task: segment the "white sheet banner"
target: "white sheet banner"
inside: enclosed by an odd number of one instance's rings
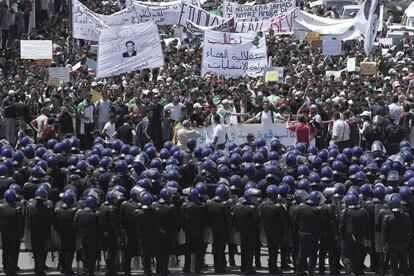
[[[272,139],[276,137],[285,145],[294,145],[296,138],[295,133],[287,130],[284,123],[275,122],[275,123],[268,126],[264,126],[261,124],[245,124],[229,125],[225,125],[226,132],[228,137],[227,144],[231,143],[235,143],[239,145],[247,141],[246,136],[250,133],[254,134],[258,138],[263,138],[267,141],[268,145]],[[201,129],[201,136],[198,138],[197,145],[203,146],[209,143],[212,143],[214,139],[213,134],[213,126],[209,126]]]
[[[294,32],[293,28],[294,24],[294,21],[298,15],[299,9],[295,9],[277,16],[273,17],[269,19],[258,21],[241,21],[235,20],[234,27],[235,31],[243,33],[246,32],[256,32],[261,31],[267,33],[271,30],[273,30],[274,34],[288,34]]]
[[[268,67],[265,36],[258,33],[229,33],[210,31],[205,31],[203,46],[202,75],[209,73],[213,73],[219,76],[224,76],[225,78],[238,77],[246,75],[254,77],[262,76],[264,72],[263,69]]]
[[[52,59],[52,40],[21,40],[20,43],[21,59]]]
[[[178,21],[178,25],[182,26],[187,28],[188,21],[199,26],[205,27],[209,27],[219,25],[222,23],[226,22],[227,19],[213,14],[205,10],[192,5],[186,4],[188,3],[183,3],[182,6],[180,16]],[[193,26],[189,26],[190,29]]]
[[[256,5],[249,4],[240,4],[224,0],[223,3],[223,17],[228,18],[234,17],[237,21],[259,21],[271,18],[275,16],[280,15],[296,8],[296,0],[277,0],[273,2],[269,3]]]
[[[163,55],[160,40],[158,33],[158,29],[154,21],[135,25],[133,29],[129,26],[121,27],[116,27],[102,30],[99,39],[97,67],[97,78],[118,75],[124,73],[147,68],[158,68],[164,65]]]
[[[212,31],[231,32],[234,30],[234,18],[231,18],[222,23],[221,24],[209,27],[205,27],[195,24],[188,20],[186,21],[186,25],[187,31],[197,35],[203,35],[204,32],[209,30]]]
[[[135,7],[139,22],[144,23],[142,22],[155,21],[159,25],[173,25],[177,23],[181,12],[181,3],[173,4],[175,5],[160,6],[139,4],[134,2],[132,7]]]
[[[332,39],[341,40],[345,41],[359,38],[361,35],[361,31],[357,27],[355,18],[349,19],[333,19],[321,17],[299,10],[296,17],[294,21],[294,28],[295,36],[299,39],[303,40],[308,32],[315,32],[319,34],[321,40]]]
[[[82,39],[94,41],[98,41],[99,34],[101,29],[109,27],[102,22],[95,12],[92,11],[84,5],[77,0],[72,0],[72,29],[73,37],[78,39]]]
[[[150,6],[167,6],[179,4],[180,6],[182,2],[199,7],[201,7],[201,4],[199,0],[179,0],[160,2],[141,1],[131,0],[127,0],[126,2],[126,6],[129,6],[133,4],[133,3],[138,4],[140,4]]]

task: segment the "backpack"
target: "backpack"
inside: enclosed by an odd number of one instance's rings
[[[269,111],[271,114],[272,123],[274,123],[274,118],[273,111],[269,110]],[[261,123],[261,119],[262,117],[263,111],[261,111],[259,116],[259,120],[258,123]]]
[[[42,137],[43,141],[47,141],[54,138],[55,136],[55,131],[53,126],[47,124],[43,126],[42,133]]]
[[[411,114],[407,115],[409,116],[404,116],[403,121],[401,123],[401,127],[403,131],[405,134],[409,134],[411,130],[411,124],[412,126],[411,118]]]

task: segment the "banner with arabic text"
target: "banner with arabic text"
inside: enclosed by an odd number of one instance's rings
[[[209,31],[205,31],[203,46],[202,73],[203,76],[208,73],[212,73],[227,78],[235,78],[246,75],[253,77],[263,76],[264,71],[262,70],[268,66],[266,45],[265,36],[260,33],[232,33]]]
[[[192,28],[191,24],[195,24],[202,27],[207,27],[216,26],[221,24],[227,21],[227,19],[220,16],[215,15],[203,9],[196,6],[185,3],[183,3],[181,8],[181,12],[178,21],[178,25],[191,29]]]

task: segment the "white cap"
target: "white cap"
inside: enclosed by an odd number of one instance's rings
[[[201,108],[202,107],[200,103],[197,103],[193,104],[193,106],[194,110],[196,108]]]
[[[362,116],[372,117],[371,116],[371,112],[367,111],[363,111],[361,115]]]
[[[8,93],[8,95],[12,95],[10,96],[15,95],[15,90],[9,90]]]

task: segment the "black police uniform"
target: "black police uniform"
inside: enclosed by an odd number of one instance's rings
[[[13,179],[7,176],[0,176],[0,197],[3,198],[4,193],[9,187],[13,182]]]
[[[329,203],[322,206],[322,215],[324,219],[324,225],[320,241],[319,256],[319,273],[324,273],[325,269],[325,261],[326,253],[328,253],[329,258],[330,274],[337,275],[339,274],[339,262],[340,254],[338,242],[338,235],[337,237],[339,219],[336,215],[335,207]]]
[[[342,262],[345,267],[347,275],[361,275],[361,264],[363,245],[365,239],[367,239],[369,218],[367,211],[363,208],[356,207],[343,210],[340,218],[339,230],[341,242],[341,254]]]
[[[282,242],[282,238],[284,234],[284,225],[285,223],[284,218],[286,211],[282,205],[267,198],[262,204],[260,213],[264,229],[266,233],[267,243],[269,253],[268,266],[270,274],[280,274],[281,271],[277,268],[277,258],[278,252]]]
[[[135,211],[141,206],[137,203],[132,200],[122,202],[120,210],[120,221],[123,231],[125,231],[126,239],[126,243],[124,251],[125,260],[124,267],[124,271],[125,275],[131,275],[131,260],[133,256],[139,256],[139,244],[138,231],[136,219]]]
[[[74,224],[76,231],[77,235],[81,240],[82,249],[84,266],[86,267],[88,272],[88,276],[92,276],[94,275],[96,260],[97,262],[100,252],[99,247],[99,243],[102,238],[102,226],[99,212],[88,207],[77,211],[74,218]]]
[[[384,217],[382,229],[382,237],[384,242],[385,250],[389,253],[391,272],[392,276],[398,276],[400,273],[405,276],[408,275],[408,265],[407,260],[408,254],[407,250],[410,238],[411,232],[411,223],[410,218],[408,214],[403,212],[392,212],[392,214],[389,214]]]
[[[34,199],[29,201],[27,208],[27,224],[30,231],[31,242],[33,253],[34,260],[35,264],[35,272],[36,276],[41,276],[46,275],[44,271],[47,254],[47,250],[46,246],[49,239],[50,239],[52,218],[52,214],[53,210],[49,203]]]
[[[23,225],[23,208],[18,204],[5,202],[0,205],[0,229],[2,237],[2,249],[3,268],[7,276],[17,276],[16,271],[18,260],[18,256],[20,245],[20,239],[23,235],[24,228]]]
[[[115,268],[115,263],[116,255],[118,244],[122,244],[121,239],[122,238],[120,230],[119,217],[119,207],[111,204],[104,209],[100,209],[104,225],[105,232],[106,256],[106,275],[111,276],[116,275]]]
[[[203,260],[204,238],[204,232],[207,221],[208,216],[207,211],[205,204],[198,201],[194,201],[190,202],[184,203],[181,209],[182,211],[182,218],[183,228],[185,232],[186,244],[184,271],[189,273],[191,264],[191,254],[195,252],[195,272],[200,273],[202,268]]]
[[[73,223],[74,218],[77,211],[76,207],[72,206],[67,206],[64,204],[60,204],[55,208],[54,215],[54,228],[58,233],[61,239],[61,247],[59,256],[63,270],[66,275],[73,275],[72,264],[74,256],[76,249],[76,234],[75,229]]]
[[[240,232],[241,246],[241,271],[247,274],[256,272],[252,268],[254,252],[256,248],[259,235],[259,223],[260,225],[259,206],[256,204],[252,204],[247,201],[237,204],[235,208],[235,217],[238,228]]]
[[[139,235],[142,247],[142,257],[143,261],[144,275],[147,276],[152,275],[151,262],[151,258],[154,257],[156,258],[156,262],[159,267],[166,267],[162,263],[162,259],[160,249],[160,222],[155,208],[151,206],[143,206],[143,209],[137,209],[135,212],[137,219]]]
[[[160,251],[161,263],[164,266],[157,265],[157,273],[164,275],[168,275],[168,265],[169,261],[175,241],[175,237],[177,236],[178,226],[178,212],[174,205],[169,203],[161,198],[160,200],[153,205],[156,211],[159,218],[160,228]]]
[[[306,202],[300,205],[297,210],[295,218],[295,222],[297,225],[299,239],[298,256],[296,268],[295,275],[303,275],[306,259],[309,258],[308,270],[310,276],[313,276],[315,270],[317,258],[318,243],[320,235],[322,231],[323,222],[321,208],[311,203]]]
[[[214,267],[216,273],[224,273],[226,269],[225,247],[228,240],[231,222],[231,208],[230,203],[216,196],[214,199],[207,201],[208,221],[212,231],[213,237],[213,245]]]

